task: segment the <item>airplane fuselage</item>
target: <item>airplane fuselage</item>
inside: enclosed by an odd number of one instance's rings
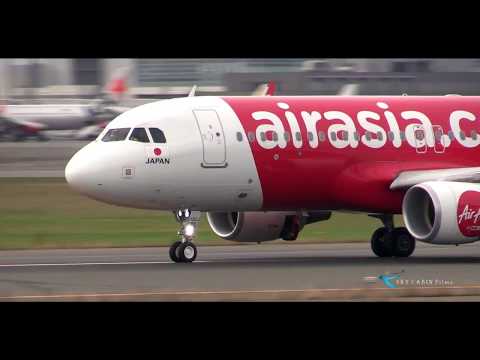
[[[169,210],[183,208],[205,211],[251,211],[339,209],[380,213],[401,213],[404,190],[390,190],[390,185],[400,172],[408,170],[444,169],[479,166],[480,126],[480,97],[447,96],[431,97],[401,96],[357,96],[353,97],[307,96],[280,96],[250,97],[194,97],[168,100],[144,105],[126,112],[111,122],[97,139],[74,156],[66,170],[66,178],[79,191],[93,198],[113,204],[133,207]],[[162,129],[167,142],[156,143],[149,132],[149,143],[128,140],[134,128]],[[103,142],[103,138],[111,129],[129,129],[128,135],[120,141]]]

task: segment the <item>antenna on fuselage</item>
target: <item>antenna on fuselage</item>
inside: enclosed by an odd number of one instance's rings
[[[188,97],[193,97],[195,96],[196,88],[197,90],[197,85],[194,85],[190,91],[188,95]]]

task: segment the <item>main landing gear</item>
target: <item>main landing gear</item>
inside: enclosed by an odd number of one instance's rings
[[[402,227],[395,228],[393,222],[393,215],[370,215],[368,216],[379,218],[385,227],[378,228],[373,234],[371,238],[371,247],[373,252],[379,257],[407,257],[411,255],[415,249],[415,239],[410,234],[406,228]]]
[[[181,228],[177,234],[181,236],[181,239],[173,243],[170,248],[169,253],[171,260],[178,263],[179,262],[187,263],[192,262],[197,258],[197,249],[193,242],[197,226],[199,222],[201,214],[199,211],[192,211],[189,209],[179,209],[175,214],[176,220],[182,224]]]

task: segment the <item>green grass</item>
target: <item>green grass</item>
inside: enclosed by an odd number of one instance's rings
[[[0,249],[54,248],[105,247],[141,246],[157,246],[168,245],[176,239],[176,233],[179,227],[172,214],[168,212],[132,209],[113,206],[94,201],[73,192],[63,179],[0,179]],[[348,214],[334,213],[329,221],[309,225],[304,228],[296,242],[300,243],[315,242],[343,242],[368,241],[372,233],[379,225],[379,221],[362,214]],[[217,238],[211,231],[203,215],[196,243],[203,245],[237,244]]]

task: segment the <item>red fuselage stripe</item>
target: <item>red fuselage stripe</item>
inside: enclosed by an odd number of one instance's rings
[[[378,97],[368,96],[346,97],[269,97],[223,97],[239,118],[246,133],[256,138],[250,144],[261,183],[264,199],[263,206],[264,210],[309,209],[344,209],[377,212],[399,213],[404,192],[389,190],[390,184],[401,171],[479,166],[480,136],[480,97]]]

